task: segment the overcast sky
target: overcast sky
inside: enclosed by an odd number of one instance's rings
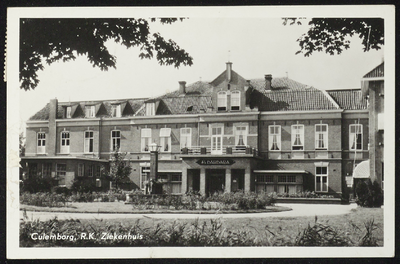
[[[20,91],[20,119],[21,126],[51,99],[56,97],[60,101],[71,101],[151,97],[178,89],[178,81],[186,81],[188,85],[199,80],[211,81],[224,71],[228,60],[233,62],[233,70],[247,79],[263,78],[265,74],[270,74],[274,77],[288,77],[296,81],[321,89],[339,89],[360,88],[360,78],[383,61],[383,50],[363,52],[359,37],[351,38],[351,48],[340,55],[331,56],[320,52],[307,57],[301,54],[295,55],[299,48],[297,39],[308,30],[308,25],[283,26],[281,18],[261,18],[241,17],[237,18],[189,17],[189,19],[169,25],[162,25],[158,23],[150,23],[151,32],[160,32],[164,38],[173,40],[193,57],[194,64],[190,67],[185,65],[177,69],[172,66],[160,66],[155,59],[142,61],[138,56],[139,48],[128,49],[112,42],[108,43],[109,52],[117,57],[117,68],[104,71],[92,67],[85,57],[79,57],[75,61],[55,63],[38,72],[40,83],[34,91]]]

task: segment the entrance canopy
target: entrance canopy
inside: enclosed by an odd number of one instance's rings
[[[254,173],[263,173],[280,174],[304,174],[308,173],[307,171],[303,170],[254,170]]]
[[[353,178],[369,178],[370,176],[369,160],[367,160],[362,162],[357,165],[353,172]]]

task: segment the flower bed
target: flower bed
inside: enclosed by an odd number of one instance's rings
[[[151,195],[135,194],[129,195],[129,202],[133,205],[134,209],[146,210],[151,209],[186,210],[244,210],[263,209],[267,206],[273,206],[276,200],[270,195],[266,194],[259,194],[246,192],[236,192],[234,193],[216,193],[208,197],[203,196],[197,193],[190,193],[182,195]]]

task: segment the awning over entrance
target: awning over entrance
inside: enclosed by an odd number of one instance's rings
[[[353,172],[353,178],[369,178],[370,176],[369,160],[367,160],[362,162],[357,165]]]

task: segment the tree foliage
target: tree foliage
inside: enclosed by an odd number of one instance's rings
[[[308,31],[300,36],[297,40],[301,49],[295,53],[297,54],[302,53],[306,56],[310,56],[314,51],[324,51],[330,55],[341,54],[343,50],[347,50],[350,46],[350,42],[349,37],[358,36],[362,41],[363,48],[364,52],[368,51],[372,49],[379,50],[384,44],[384,20],[380,18],[312,18],[308,23],[309,27]],[[283,18],[283,24],[286,25],[301,25],[304,18]]]
[[[139,57],[142,59],[150,59],[155,56],[160,65],[173,65],[177,68],[182,65],[193,65],[193,59],[185,50],[180,48],[172,39],[166,40],[158,33],[150,33],[149,22],[145,19],[120,18],[94,19],[63,19],[39,18],[37,19],[21,19],[20,24],[20,88],[27,90],[36,88],[39,82],[37,72],[44,69],[44,62],[49,65],[54,62],[62,60],[64,62],[76,59],[76,56],[82,55],[86,56],[93,67],[98,67],[102,70],[107,70],[111,67],[116,69],[116,57],[110,54],[105,44],[107,41],[112,40],[128,48],[135,47],[140,47]],[[177,18],[164,18],[158,19],[152,18],[151,21],[159,20],[163,24],[171,24],[177,21]]]
[[[132,169],[130,165],[125,160],[127,153],[125,153],[119,152],[119,149],[117,149],[111,154],[110,169],[107,176],[114,182],[117,189],[118,189],[120,184],[130,182],[130,180],[129,176],[131,172]]]

